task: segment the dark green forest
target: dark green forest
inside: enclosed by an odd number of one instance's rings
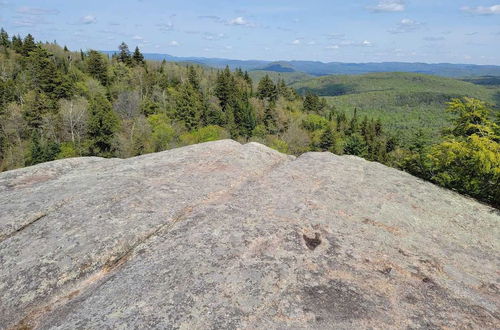
[[[93,50],[73,52],[54,43],[39,43],[31,36],[10,36],[2,29],[0,35],[0,171],[8,170],[68,157],[91,156],[126,158],[197,143],[229,138],[242,142],[257,141],[282,152],[297,155],[310,151],[329,151],[339,155],[350,154],[398,168],[451,189],[497,206],[500,200],[500,143],[499,120],[488,103],[475,98],[455,98],[446,104],[449,125],[439,133],[439,139],[428,139],[416,129],[403,142],[383,118],[359,113],[355,108],[351,111],[311,92],[300,94],[281,78],[273,79],[266,74],[254,82],[250,74],[240,69],[217,69],[164,61],[146,61],[139,48],[132,50],[123,42],[112,57]]]

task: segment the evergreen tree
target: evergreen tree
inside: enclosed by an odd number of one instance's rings
[[[42,125],[44,115],[48,114],[52,109],[53,107],[49,99],[45,93],[36,90],[32,90],[24,96],[23,113],[23,117],[26,121],[29,130],[31,131],[40,129]]]
[[[86,59],[87,72],[94,78],[101,82],[102,86],[107,86],[108,82],[108,72],[107,63],[103,57],[103,55],[97,51],[93,50],[90,50]]]
[[[228,66],[224,70],[219,72],[217,76],[215,90],[215,96],[219,99],[220,105],[224,114],[225,118],[225,124],[228,126],[232,126],[234,123],[234,113],[233,113],[235,102],[236,96],[235,81]]]
[[[12,38],[12,48],[18,53],[22,53],[23,49],[23,42],[20,36],[19,35],[15,36],[15,34]]]
[[[33,51],[37,48],[37,46],[33,37],[31,34],[29,34],[24,38],[22,50],[21,52],[23,56],[27,56]]]
[[[325,101],[321,99],[318,95],[311,92],[307,92],[303,102],[303,107],[305,112],[308,112],[321,113],[326,106],[326,105]]]
[[[40,135],[36,130],[32,134],[30,148],[30,154],[28,160],[26,161],[26,165],[35,165],[41,163],[50,161],[55,160],[57,156],[60,151],[60,147],[58,143],[54,142],[48,142],[42,143]]]
[[[353,116],[350,121],[349,126],[348,134],[353,134],[357,132],[359,128],[358,117],[357,113],[357,109],[355,108]]]
[[[278,94],[276,86],[272,80],[270,79],[269,75],[266,74],[259,82],[257,90],[257,96],[262,100],[266,100],[270,102],[274,102],[278,99]]]
[[[322,151],[332,151],[335,145],[335,140],[333,131],[331,127],[327,127],[324,131],[321,137],[319,147],[320,147]]]
[[[252,132],[256,125],[255,115],[253,110],[248,100],[244,97],[237,105],[234,111],[234,120],[237,130],[236,134],[249,138]]]
[[[103,95],[96,95],[91,101],[89,107],[89,118],[87,123],[89,140],[89,151],[90,155],[107,157],[111,157],[113,154],[113,141],[115,133],[118,128],[118,119],[112,109],[110,102]]]
[[[130,51],[128,45],[124,42],[122,42],[119,46],[119,53],[117,57],[117,60],[127,65],[131,65],[132,61],[131,54],[130,56]]]
[[[139,47],[136,47],[132,57],[133,61],[136,65],[142,65],[145,63],[143,54],[140,52]]]
[[[277,122],[274,113],[273,105],[271,104],[267,106],[266,107],[264,114],[264,124],[269,134],[276,134],[278,131],[277,126]]]
[[[191,85],[195,90],[200,91],[201,91],[201,88],[199,79],[198,75],[194,66],[189,66],[188,69],[188,80]]]
[[[10,47],[11,43],[7,32],[2,28],[0,30],[0,46],[6,47],[6,48]]]
[[[46,50],[37,46],[30,54],[27,61],[27,69],[31,83],[32,89],[44,91],[51,99],[65,98],[71,95],[72,85],[67,77],[64,77],[51,58],[52,55]]]
[[[344,153],[351,155],[359,156],[361,157],[365,155],[367,151],[367,146],[362,136],[361,136],[357,133],[350,135],[347,139],[344,148]]]
[[[198,91],[189,83],[181,84],[178,97],[176,99],[175,118],[183,122],[186,127],[190,130],[197,128],[200,123],[200,119],[203,108],[203,104]]]

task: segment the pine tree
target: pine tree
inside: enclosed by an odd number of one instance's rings
[[[102,86],[107,86],[108,82],[107,62],[104,59],[102,54],[94,50],[90,50],[86,59],[87,72],[94,78],[101,82]]]
[[[274,102],[278,99],[278,94],[276,86],[272,80],[270,79],[269,75],[266,74],[259,82],[257,90],[257,95],[260,99],[269,101],[270,102]]]
[[[322,151],[332,151],[333,147],[335,146],[335,142],[333,130],[332,131],[331,127],[327,127],[322,134],[319,146],[320,147]]]
[[[200,123],[200,119],[203,108],[203,104],[200,97],[200,93],[189,83],[185,83],[180,86],[179,94],[176,99],[175,118],[183,122],[187,129],[191,130],[197,128]]]
[[[22,52],[21,52],[23,56],[27,56],[33,51],[37,48],[37,46],[33,37],[31,34],[28,34],[24,39],[23,43]]]
[[[2,28],[0,30],[0,46],[6,47],[6,48],[10,47],[11,43],[7,32]]]
[[[90,155],[108,157],[113,156],[113,143],[114,135],[118,127],[118,119],[112,109],[110,102],[102,95],[98,95],[91,100],[89,108],[88,131],[88,135],[90,140],[89,151]]]
[[[199,79],[198,75],[194,66],[189,66],[188,69],[188,80],[189,82],[195,90],[200,91],[201,91],[201,88]]]
[[[308,91],[303,102],[303,107],[305,112],[309,112],[320,113],[323,109],[326,104],[323,103],[320,99],[318,95]]]
[[[52,105],[49,99],[45,93],[33,90],[24,95],[23,113],[23,117],[27,124],[30,131],[37,130],[41,128],[44,116],[51,111]]]
[[[140,52],[139,47],[136,47],[132,57],[134,64],[138,65],[142,65],[145,64],[144,57],[142,53]]]
[[[359,128],[358,117],[357,113],[357,109],[355,108],[353,116],[350,121],[349,126],[348,134],[353,134],[357,132]]]
[[[232,118],[233,114],[232,112],[235,101],[235,93],[236,95],[235,86],[235,82],[228,65],[224,70],[218,73],[216,82],[215,91],[215,96],[219,99],[222,110],[225,114],[228,119]]]
[[[23,42],[20,36],[19,35],[15,36],[15,34],[12,38],[12,48],[18,53],[22,53],[23,49]]]
[[[125,42],[122,42],[119,46],[119,53],[117,57],[117,60],[127,65],[131,65],[132,61],[132,60],[128,46]]]
[[[43,91],[46,95],[52,99],[57,99],[67,97],[71,94],[72,85],[68,78],[63,76],[60,70],[58,70],[54,62],[51,58],[52,55],[46,50],[37,46],[30,54],[27,60],[27,71],[33,89]]]
[[[248,100],[248,96],[244,94],[241,98],[240,102],[238,102],[234,110],[234,120],[237,130],[236,134],[242,136],[249,138],[252,132],[256,125],[255,115],[251,106]]]

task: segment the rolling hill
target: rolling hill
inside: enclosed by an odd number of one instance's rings
[[[423,63],[390,62],[374,63],[353,63],[309,61],[276,61],[254,60],[239,60],[220,58],[190,57],[177,57],[166,54],[152,53],[144,53],[146,60],[182,62],[197,64],[215,68],[223,68],[228,66],[232,69],[240,68],[248,71],[259,70],[279,72],[303,72],[315,76],[322,76],[336,74],[356,75],[380,72],[401,72],[418,73],[448,77],[461,78],[472,77],[491,76],[500,77],[500,66],[488,65],[437,63],[433,64]],[[116,53],[116,51],[101,51],[109,56]]]
[[[366,115],[373,118],[380,118],[393,133],[400,138],[403,143],[407,145],[412,143],[416,132],[421,130],[429,141],[436,142],[439,138],[441,130],[449,124],[449,116],[445,111],[446,103],[453,98],[467,96],[477,98],[487,102],[498,108],[500,104],[500,86],[483,86],[459,80],[420,74],[404,73],[375,73],[363,75],[338,75],[315,78],[291,84],[298,92],[303,94],[309,91],[316,93],[324,97],[339,110],[351,114],[356,110],[362,116]]]

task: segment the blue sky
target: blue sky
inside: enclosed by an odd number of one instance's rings
[[[0,24],[10,33],[25,35],[30,32],[39,40],[53,40],[72,49],[87,49],[112,50],[123,40],[132,48],[137,44],[144,52],[165,53],[178,56],[222,57],[235,59],[304,60],[355,62],[378,62],[385,61],[470,63],[500,65],[500,0],[363,0],[359,1],[337,0],[292,0],[216,1],[106,0],[49,0],[0,0]]]

